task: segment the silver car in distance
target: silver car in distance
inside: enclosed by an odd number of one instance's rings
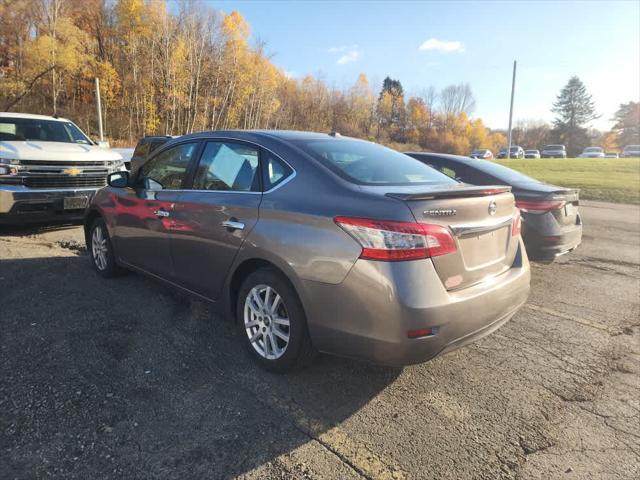
[[[182,136],[161,146],[134,175],[122,171],[109,176],[109,184],[94,196],[85,214],[86,242],[95,270],[106,278],[128,269],[143,273],[209,301],[236,322],[242,342],[261,365],[273,371],[284,371],[307,362],[316,351],[398,366],[422,362],[487,335],[508,321],[528,298],[530,275],[528,260],[520,235],[520,216],[509,187],[466,186],[408,156],[373,143],[329,134],[282,131],[215,131]]]

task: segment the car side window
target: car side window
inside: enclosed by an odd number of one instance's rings
[[[263,177],[264,191],[268,191],[284,181],[288,177],[293,174],[293,169],[272,154],[273,153],[267,151],[263,151],[262,159],[263,169]]]
[[[174,147],[162,152],[151,159],[141,167],[138,181],[142,183],[147,190],[172,190],[181,189],[186,176],[189,164],[197,148],[198,143],[185,143]]]
[[[452,168],[448,166],[440,166],[439,170],[443,173],[451,178],[455,179],[459,179],[457,177],[456,171]]]
[[[489,185],[499,183],[497,184],[503,183],[498,181],[492,177],[478,170],[471,168],[467,168],[463,167],[457,170],[457,176],[459,180],[466,183],[474,185]]]
[[[138,156],[142,157],[146,156],[149,150],[150,143],[142,141],[137,146],[133,154],[133,156]]]
[[[200,160],[193,183],[193,188],[199,190],[232,191],[246,192],[253,191],[259,191],[258,158],[258,148],[238,143],[209,141],[206,145]]]

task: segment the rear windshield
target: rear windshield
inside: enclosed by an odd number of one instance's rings
[[[479,164],[473,164],[472,167],[508,184],[531,182],[540,183],[539,181],[510,168],[502,166],[502,165],[490,161],[486,162],[482,162]],[[465,165],[471,166],[470,165],[465,163]]]
[[[41,141],[71,143],[77,143],[89,145],[92,143],[77,126],[70,122],[66,121],[61,121],[38,119],[6,117],[0,117],[0,141]]]
[[[549,150],[564,150],[565,147],[562,145],[548,145],[544,147],[546,148],[544,149]]]
[[[584,150],[586,152],[599,152],[603,151],[603,149],[599,147],[589,147]]]
[[[374,143],[352,139],[320,139],[316,140],[299,140],[294,142],[299,148],[342,177],[354,183],[370,185],[405,185],[428,184],[447,184],[456,183],[454,180],[419,161],[406,155]]]
[[[640,145],[629,145],[631,146],[627,146],[623,149],[626,151],[635,151],[640,150]]]

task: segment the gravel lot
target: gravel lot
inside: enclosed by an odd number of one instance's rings
[[[494,479],[498,478],[573,479],[640,479],[640,207],[587,202],[581,209],[585,223],[584,243],[577,251],[550,265],[533,265],[532,295],[526,307],[510,322],[489,338],[422,365],[399,369],[376,367],[338,358],[322,357],[309,369],[282,377],[258,370],[241,349],[229,322],[213,318],[205,303],[176,294],[157,283],[134,274],[109,281],[99,279],[90,268],[80,227],[0,230],[0,478],[241,478],[245,479],[374,478]]]

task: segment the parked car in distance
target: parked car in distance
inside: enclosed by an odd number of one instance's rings
[[[377,144],[331,134],[279,131],[223,131],[185,135],[158,148],[136,173],[122,172],[109,176],[109,187],[96,193],[84,221],[87,245],[95,271],[107,278],[124,268],[140,271],[212,302],[215,309],[234,314],[240,337],[253,358],[266,368],[281,372],[307,362],[314,350],[391,365],[403,365],[422,362],[491,333],[509,319],[527,300],[530,276],[528,259],[520,237],[520,216],[509,187],[477,187],[462,184],[408,156]]]
[[[117,152],[99,146],[68,119],[34,114],[0,112],[0,223],[16,224],[34,222],[64,221],[82,218],[88,200],[96,190],[106,185],[107,174],[124,169],[122,158]]]
[[[171,140],[178,137],[176,136],[170,136],[145,136],[139,140],[135,148],[127,169],[135,172],[149,157],[156,149]]]
[[[546,145],[543,149],[541,153],[541,158],[567,158],[567,154],[565,145],[558,145],[554,144],[552,145]]]
[[[584,158],[604,158],[605,154],[604,150],[600,147],[588,147],[583,150],[583,151],[579,156],[579,157]]]
[[[541,156],[539,150],[533,149],[529,149],[531,150],[525,150],[525,158],[532,158],[536,159],[537,158],[541,158]]]
[[[481,159],[488,160],[492,160],[494,157],[493,153],[488,149],[477,149],[472,152],[469,156],[471,158]]]
[[[512,146],[510,149],[510,158],[519,159],[525,158],[525,153],[523,148],[519,146]],[[507,148],[502,148],[498,153],[497,158],[500,159],[507,158]]]
[[[616,152],[605,152],[605,158],[619,158],[619,154]]]
[[[640,157],[640,145],[629,145],[624,147],[623,151],[621,156],[625,158],[638,157]]]
[[[491,162],[474,162],[465,157],[433,153],[407,153],[430,166],[460,181],[475,185],[510,185],[516,200],[516,206],[521,210],[523,225],[522,234],[528,254],[531,259],[549,262],[558,256],[572,251],[581,243],[582,233],[582,222],[579,212],[579,190],[546,184],[507,167]]]

